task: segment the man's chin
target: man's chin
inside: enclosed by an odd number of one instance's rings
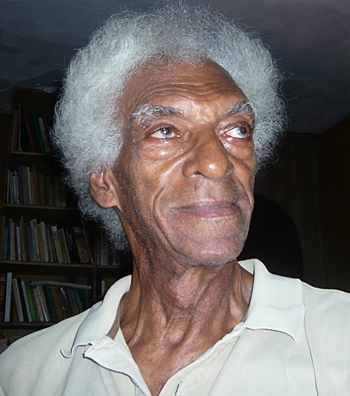
[[[188,252],[184,251],[182,253],[183,265],[187,267],[191,267],[200,266],[208,268],[213,268],[217,267],[222,266],[230,262],[234,262],[242,251],[244,243],[240,243],[239,246],[225,246],[225,247],[216,245],[211,247],[207,245],[201,249],[194,249]]]

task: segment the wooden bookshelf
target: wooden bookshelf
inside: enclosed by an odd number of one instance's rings
[[[48,226],[55,225],[64,229],[76,226],[82,229],[80,213],[75,198],[69,191],[65,191],[65,200],[53,202],[53,198],[47,193],[41,203],[35,202],[33,193],[31,202],[23,203],[23,196],[15,201],[9,192],[10,180],[19,185],[23,180],[18,181],[20,171],[25,170],[29,175],[29,183],[34,172],[34,177],[39,179],[39,175],[47,181],[61,179],[62,169],[57,154],[53,152],[40,152],[41,147],[37,145],[40,136],[36,137],[34,151],[18,150],[21,135],[15,113],[17,109],[21,109],[21,104],[25,105],[27,118],[34,114],[43,118],[49,127],[52,121],[56,95],[37,90],[14,87],[10,114],[0,114],[0,158],[0,217],[1,221],[0,234],[1,247],[0,256],[0,274],[12,273],[12,278],[20,278],[23,282],[36,281],[52,281],[91,287],[90,298],[92,304],[101,298],[101,285],[102,279],[107,288],[119,278],[131,273],[131,254],[121,253],[117,261],[119,265],[101,265],[96,250],[100,241],[98,228],[86,226],[90,233],[84,235],[89,244],[90,254],[87,263],[75,260],[59,262],[47,253],[50,259],[43,260],[42,252],[34,261],[27,251],[26,258],[10,257],[4,246],[6,241],[5,229],[6,223],[2,218],[11,219],[17,226],[21,220],[27,227],[31,220],[35,219],[37,223],[44,222]],[[12,341],[29,333],[52,325],[52,321],[46,322],[18,322],[18,315],[11,314],[10,322],[0,322],[0,334],[8,338]],[[20,133],[17,138],[12,137],[14,133]],[[65,235],[68,240],[68,234],[66,230]],[[22,194],[24,188],[22,184]],[[32,134],[36,131],[31,130]]]

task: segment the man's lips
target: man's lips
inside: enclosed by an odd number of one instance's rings
[[[207,218],[229,216],[236,215],[238,207],[232,202],[222,201],[218,202],[217,200],[213,202],[202,202],[194,203],[187,205],[174,208],[177,210],[193,216]]]

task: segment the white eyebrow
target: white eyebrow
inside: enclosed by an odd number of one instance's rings
[[[253,115],[254,117],[254,111],[252,106],[250,102],[248,101],[243,101],[233,106],[226,111],[225,114],[226,115],[228,116],[243,112],[249,115]]]
[[[154,106],[147,104],[146,104],[141,106],[141,107],[131,114],[131,120],[132,120],[139,117],[143,117],[164,116],[178,116],[183,117],[183,113],[171,107],[163,106]]]

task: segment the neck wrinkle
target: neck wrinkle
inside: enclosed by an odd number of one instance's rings
[[[197,268],[183,269],[181,274],[174,276],[159,269],[156,275],[146,264],[146,269],[140,271],[140,267],[135,267],[131,289],[124,297],[122,301],[120,324],[127,342],[132,344],[145,335],[151,337],[166,337],[171,342],[177,343],[186,338],[209,333],[215,338],[221,338],[228,333],[242,320],[248,307],[252,288],[252,281],[244,272],[237,262],[232,262],[216,268]]]

